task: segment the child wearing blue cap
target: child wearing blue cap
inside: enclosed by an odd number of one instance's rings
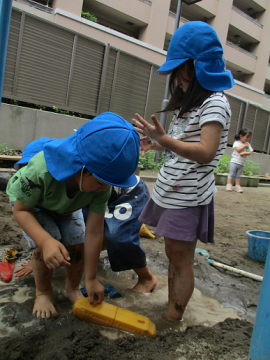
[[[169,260],[168,282],[169,286],[169,296],[168,309],[165,315],[168,319],[177,321],[182,319],[183,314],[194,289],[194,277],[193,262],[197,239],[205,243],[213,243],[214,223],[214,207],[213,196],[216,191],[213,171],[226,148],[231,112],[229,104],[222,90],[230,89],[235,84],[231,72],[226,70],[222,46],[214,29],[206,23],[199,21],[192,21],[183,25],[174,33],[169,46],[165,63],[158,70],[159,74],[171,74],[170,81],[170,89],[171,97],[164,111],[175,111],[167,135],[155,115],[151,116],[153,125],[144,120],[140,115],[136,114],[137,119],[131,119],[138,127],[138,132],[142,134],[140,147],[142,155],[150,149],[164,151],[164,164],[159,173],[152,196],[138,219],[144,223],[156,227],[156,234],[164,236],[165,242],[165,250]]]
[[[103,241],[104,223],[104,215],[111,192],[111,185],[122,187],[130,187],[135,185],[137,181],[134,172],[138,164],[140,140],[137,132],[132,125],[119,116],[108,112],[100,115],[80,127],[76,133],[64,139],[49,141],[44,145],[43,150],[30,159],[28,165],[19,170],[9,181],[7,191],[11,201],[15,201],[13,213],[14,217],[29,239],[28,241],[34,249],[31,261],[36,287],[36,299],[32,313],[43,318],[57,315],[53,302],[53,294],[51,281],[54,269],[65,266],[66,274],[66,293],[72,303],[82,296],[79,285],[83,271],[85,275],[85,285],[90,304],[95,305],[102,302],[104,297],[104,288],[96,278],[97,265]],[[89,212],[85,226],[81,209],[85,206],[89,206]]]
[[[133,269],[138,276],[138,281],[132,290],[136,292],[152,292],[158,282],[152,274],[146,262],[146,258],[145,251],[141,248],[139,232],[142,224],[138,220],[139,216],[150,196],[147,186],[143,180],[136,176],[137,180],[136,185],[128,188],[112,187],[112,192],[108,202],[108,206],[104,220],[104,233],[103,248],[107,248],[111,268],[114,272],[118,272]],[[56,140],[47,137],[43,137],[29,143],[24,149],[20,160],[14,164],[14,168],[18,170],[22,167],[27,165],[31,158],[38,153],[43,150],[44,145],[49,141]],[[22,264],[21,268],[14,271],[15,277],[20,277],[29,275],[32,271],[31,259],[26,263]],[[89,206],[82,208],[85,224],[89,211]],[[32,240],[24,233],[26,239],[32,246]]]

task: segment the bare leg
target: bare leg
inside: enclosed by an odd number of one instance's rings
[[[14,277],[19,277],[26,276],[32,273],[33,272],[31,260],[30,260],[26,263],[24,265],[23,263],[21,268],[14,271],[15,274]]]
[[[53,317],[57,317],[58,315],[55,308],[53,304],[53,290],[51,285],[51,281],[53,273],[53,271],[48,269],[43,260],[42,252],[40,248],[36,248],[33,252],[31,261],[36,287],[36,297],[34,306],[32,314],[36,314],[37,317],[48,318],[52,315]]]
[[[149,269],[147,265],[145,267],[137,269],[134,269],[135,272],[138,276],[138,281],[137,283],[132,290],[132,291],[136,292],[145,293],[153,291],[157,284],[157,280],[152,274]]]
[[[183,314],[193,292],[195,283],[193,266],[196,241],[191,242],[181,241],[165,238],[165,246],[166,253],[169,259],[168,289],[168,309],[165,316],[168,319],[177,321],[182,319]]]
[[[83,296],[79,288],[81,278],[83,273],[84,265],[84,258],[83,254],[84,244],[79,244],[67,247],[71,260],[71,266],[65,266],[66,278],[66,283],[65,287],[67,296],[72,303],[73,303],[80,298],[84,297]]]
[[[236,186],[240,186],[240,180],[235,180],[235,184]]]

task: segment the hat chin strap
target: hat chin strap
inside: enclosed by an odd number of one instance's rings
[[[85,167],[84,165],[81,171],[80,179],[79,188],[80,191],[83,192],[81,185],[82,187],[82,182],[83,172]]]

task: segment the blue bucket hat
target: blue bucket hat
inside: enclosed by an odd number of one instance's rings
[[[47,169],[56,180],[61,181],[65,181],[69,179],[73,176],[85,166],[96,178],[108,184],[120,187],[128,187],[133,186],[138,182],[134,173],[137,167],[139,159],[140,139],[139,135],[133,126],[120,116],[110,112],[106,112],[89,121],[79,128],[75,133],[68,137],[47,143],[44,147],[44,153]]]
[[[21,159],[12,166],[16,169],[14,170],[19,170],[21,164],[27,164],[32,157],[38,153],[43,150],[43,146],[49,141],[55,140],[56,139],[51,139],[47,137],[42,137],[38,139],[31,142],[24,148]]]
[[[216,91],[222,91],[233,87],[235,84],[233,77],[230,71],[226,69],[225,61],[223,57],[223,49],[217,34],[215,30],[209,25],[201,21],[192,21],[187,23],[186,23],[176,30],[170,42],[165,63],[157,70],[158,73],[166,75],[170,73],[176,68],[188,60],[193,59],[195,63],[195,70],[197,79],[200,85],[207,90]]]

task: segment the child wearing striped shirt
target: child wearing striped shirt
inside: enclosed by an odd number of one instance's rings
[[[137,126],[138,132],[142,135],[140,148],[142,157],[150,149],[164,151],[164,164],[159,173],[152,196],[146,205],[139,219],[143,223],[156,227],[156,235],[164,236],[165,244],[165,250],[169,260],[168,283],[169,300],[168,307],[165,317],[176,321],[181,320],[185,309],[194,289],[194,274],[193,265],[195,248],[198,239],[204,243],[213,242],[214,224],[214,209],[213,196],[216,191],[214,176],[213,172],[226,148],[228,132],[230,124],[231,112],[229,104],[223,91],[230,88],[235,84],[231,72],[226,70],[222,46],[214,29],[209,25],[200,21],[191,21],[181,26],[172,37],[167,54],[166,62],[159,68],[158,73],[163,74],[171,74],[170,81],[170,101],[163,111],[175,111],[167,135],[155,115],[151,116],[153,124],[149,123],[138,114],[132,120]]]

